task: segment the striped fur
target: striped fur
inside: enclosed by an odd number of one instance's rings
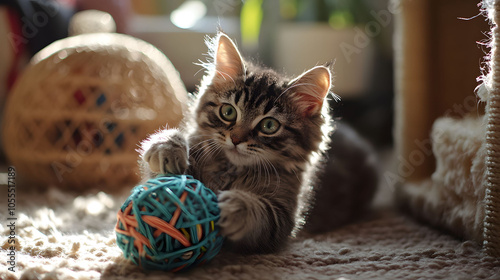
[[[285,78],[273,71],[255,66],[243,60],[232,41],[221,33],[213,42],[213,63],[206,64],[207,72],[195,98],[192,112],[187,116],[183,130],[167,129],[159,132],[143,142],[141,148],[141,164],[145,178],[164,172],[187,173],[202,181],[205,185],[218,193],[221,216],[219,223],[222,232],[228,239],[228,245],[243,252],[272,252],[281,248],[289,236],[303,224],[303,213],[307,208],[316,170],[328,145],[332,128],[326,100],[330,94],[331,80],[330,70],[319,65],[293,80]],[[228,115],[237,117],[232,121],[227,121],[222,114],[223,108],[229,108]],[[277,131],[263,129],[265,118],[272,118],[269,126]],[[270,135],[263,131],[274,131]]]

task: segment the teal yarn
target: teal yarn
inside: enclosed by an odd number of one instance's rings
[[[223,238],[219,233],[217,223],[220,213],[216,195],[199,181],[188,175],[166,175],[151,179],[145,183],[135,187],[118,212],[115,230],[117,244],[123,252],[125,257],[146,270],[181,271],[202,264],[212,259],[221,249],[223,242]]]

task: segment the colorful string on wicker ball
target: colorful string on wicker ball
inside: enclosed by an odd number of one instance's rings
[[[117,214],[117,223],[115,228],[117,244],[123,252],[125,257],[146,270],[162,270],[175,272],[203,264],[215,257],[222,247],[223,239],[216,224],[220,213],[216,195],[199,181],[188,175],[167,175],[151,179],[141,185],[136,186]]]

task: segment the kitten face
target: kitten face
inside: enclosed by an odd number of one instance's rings
[[[212,155],[223,154],[231,164],[238,166],[259,165],[273,163],[288,164],[305,160],[312,151],[316,151],[323,135],[321,127],[324,123],[323,112],[323,101],[330,88],[330,73],[326,67],[315,67],[294,80],[285,79],[273,71],[256,67],[244,62],[235,46],[230,39],[223,35],[218,40],[218,45],[215,57],[215,67],[212,75],[201,88],[196,111],[196,120],[198,124],[198,135],[204,142],[204,148],[212,151]]]
[[[292,112],[286,112],[286,106],[274,100],[287,88],[273,88],[265,87],[258,89],[250,83],[241,84],[220,94],[209,90],[202,99],[204,102],[199,110],[198,121],[202,134],[211,136],[222,152],[232,164],[241,166],[248,165],[264,164],[269,161],[274,162],[282,158],[286,150],[297,144],[296,137],[289,132],[299,128],[290,123],[294,119]],[[260,77],[261,80],[267,77]]]
[[[272,154],[272,150],[266,152],[268,147],[265,145],[266,139],[276,137],[280,132],[281,124],[271,112],[267,114],[261,114],[257,108],[249,108],[241,101],[237,103],[233,96],[232,100],[222,100],[222,104],[218,107],[214,113],[218,115],[223,124],[218,133],[223,137],[224,141],[222,144],[225,155],[234,165],[240,165],[255,164],[263,160],[269,160],[268,157]]]

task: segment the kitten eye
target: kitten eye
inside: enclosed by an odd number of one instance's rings
[[[237,111],[236,110],[232,105],[228,104],[223,104],[220,108],[220,115],[223,120],[231,122],[236,120],[237,115]]]
[[[264,119],[260,122],[260,129],[264,134],[268,134],[269,135],[274,133],[277,132],[280,127],[280,125],[279,121],[273,118],[269,117]]]

